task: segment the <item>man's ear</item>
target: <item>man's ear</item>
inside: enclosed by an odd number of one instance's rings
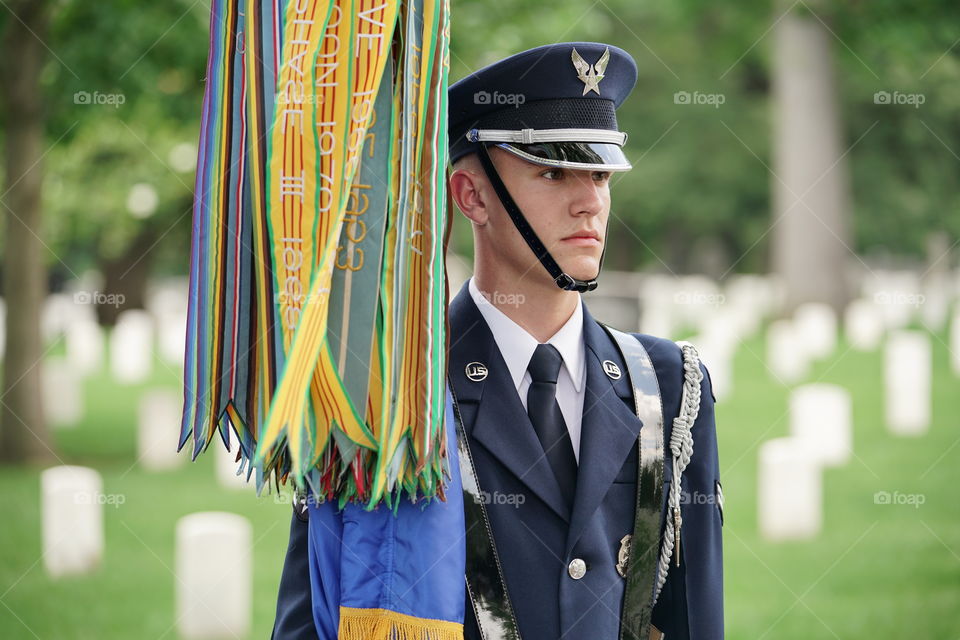
[[[473,224],[482,226],[487,222],[489,215],[482,191],[483,179],[473,167],[468,166],[455,169],[449,176],[448,183],[450,194],[460,210]]]

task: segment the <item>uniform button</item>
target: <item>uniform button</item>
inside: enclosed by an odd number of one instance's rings
[[[580,579],[585,575],[587,568],[585,561],[579,558],[575,558],[568,564],[568,573],[570,577],[576,580]]]

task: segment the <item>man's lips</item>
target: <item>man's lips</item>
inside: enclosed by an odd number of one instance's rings
[[[579,246],[595,246],[600,244],[599,233],[588,231],[581,231],[562,238],[562,242]]]

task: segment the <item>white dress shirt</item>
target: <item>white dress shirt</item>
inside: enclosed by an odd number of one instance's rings
[[[579,463],[580,438],[585,390],[585,349],[583,337],[583,312],[579,301],[572,315],[567,321],[547,342],[555,347],[562,356],[564,365],[559,372],[557,387],[557,401],[568,430],[576,459]],[[471,277],[468,287],[471,296],[491,331],[506,364],[525,410],[527,403],[527,392],[532,379],[527,369],[538,343],[535,338],[501,311],[484,296]]]

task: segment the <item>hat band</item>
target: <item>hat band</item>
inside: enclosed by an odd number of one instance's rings
[[[615,144],[622,147],[626,142],[627,134],[623,132],[601,129],[578,128],[550,129],[539,130],[527,128],[519,130],[491,129],[472,129],[466,133],[466,138],[472,142],[508,142],[526,144],[561,142],[581,142]]]

